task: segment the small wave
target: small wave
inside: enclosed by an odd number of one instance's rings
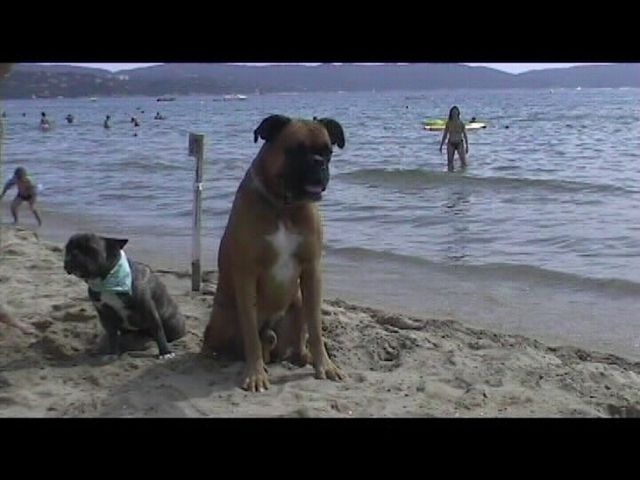
[[[415,265],[439,270],[443,272],[454,272],[463,273],[465,277],[476,276],[481,280],[485,278],[512,281],[532,281],[548,287],[557,286],[579,290],[591,290],[614,295],[629,295],[636,296],[640,295],[640,283],[618,278],[599,278],[583,276],[577,274],[542,268],[531,265],[506,263],[491,263],[480,265],[448,265],[431,261],[421,257],[416,257],[394,253],[357,247],[342,247],[338,248],[326,246],[327,253],[345,257],[353,261],[383,263],[387,262],[401,266]]]
[[[417,169],[377,169],[361,169],[336,175],[335,177],[351,182],[391,188],[423,188],[428,186],[455,185],[465,185],[490,188],[507,188],[521,190],[525,188],[548,190],[563,193],[577,192],[600,193],[637,193],[637,191],[613,185],[554,179],[542,179],[507,177],[480,177]]]
[[[118,201],[131,200],[149,200],[158,198],[158,195],[151,193],[147,193],[132,191],[118,191],[120,192],[108,193],[102,193],[98,195],[98,199],[102,201],[110,201],[114,200]]]

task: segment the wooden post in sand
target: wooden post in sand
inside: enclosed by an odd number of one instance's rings
[[[201,202],[203,169],[204,147],[204,135],[191,133],[189,135],[188,155],[196,158],[196,168],[194,186],[193,228],[192,247],[192,292],[200,291],[201,281],[201,264],[200,260],[201,250],[201,219],[202,207]]]

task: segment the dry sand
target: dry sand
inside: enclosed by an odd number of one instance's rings
[[[242,364],[204,358],[198,354],[211,305],[216,273],[208,273],[202,294],[190,293],[190,278],[186,272],[159,272],[187,319],[188,334],[174,344],[175,358],[162,361],[155,358],[156,346],[151,342],[145,350],[127,352],[112,364],[102,364],[91,352],[102,335],[96,314],[86,295],[86,286],[79,279],[67,275],[62,268],[62,246],[38,240],[32,231],[0,226],[0,302],[15,319],[37,330],[33,336],[0,322],[0,417],[206,417],[210,416],[419,417],[640,416],[640,364],[616,356],[570,347],[551,347],[521,336],[498,334],[462,325],[453,319],[418,319],[353,305],[337,299],[324,301],[323,310],[325,335],[329,354],[350,376],[344,383],[314,380],[312,367],[299,368],[286,364],[269,365],[271,389],[261,394],[249,394],[238,387]]]

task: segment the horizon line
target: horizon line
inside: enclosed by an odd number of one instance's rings
[[[450,63],[461,65],[472,67],[481,67],[488,68],[505,73],[516,75],[538,70],[549,70],[570,68],[580,66],[603,65],[614,65],[611,63],[545,63],[541,62],[533,63],[518,63],[514,62],[500,63],[460,63],[452,62]],[[137,69],[170,64],[179,62],[151,63],[105,63],[36,63],[40,65],[71,66],[100,69],[115,73]],[[261,63],[209,62],[212,63],[221,63],[229,65],[252,66],[293,65],[316,66],[323,65],[323,63],[288,62],[278,63]],[[364,63],[352,62],[328,62],[333,65],[342,65],[346,64],[353,65],[371,66],[382,65],[409,65],[412,63],[402,62],[394,62]],[[448,63],[450,62],[420,62],[425,64]]]

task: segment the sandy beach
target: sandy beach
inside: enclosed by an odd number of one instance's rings
[[[640,417],[640,364],[617,356],[566,346],[551,346],[521,336],[501,334],[466,326],[451,318],[419,319],[347,303],[339,299],[326,299],[323,305],[324,327],[329,354],[350,376],[345,383],[315,380],[310,366],[301,369],[285,363],[269,365],[272,388],[263,394],[249,394],[238,387],[242,364],[201,357],[199,353],[202,335],[210,310],[216,279],[215,272],[207,272],[202,293],[191,294],[189,272],[162,270],[158,272],[187,318],[188,334],[174,344],[175,358],[162,361],[155,358],[156,348],[151,342],[142,349],[128,352],[115,362],[103,365],[93,353],[101,334],[97,315],[87,297],[85,284],[64,272],[62,265],[62,245],[40,240],[29,229],[2,227],[0,250],[0,300],[15,319],[35,329],[32,335],[0,323],[0,416],[5,417],[494,417]]]

